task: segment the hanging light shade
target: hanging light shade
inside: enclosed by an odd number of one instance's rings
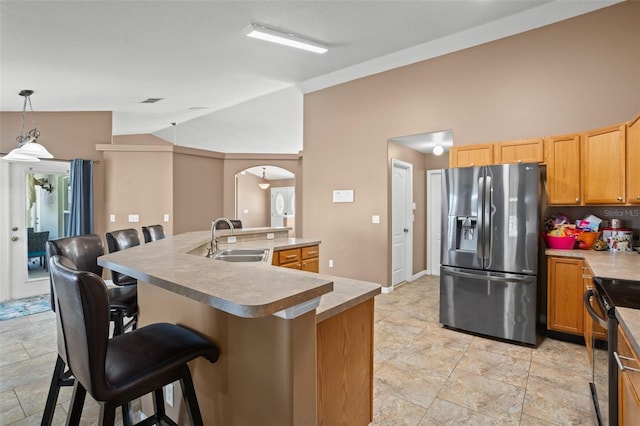
[[[18,148],[14,149],[7,155],[3,159],[7,161],[18,162],[38,162],[42,158],[54,158],[52,154],[42,145],[37,142],[40,133],[36,126],[35,117],[30,97],[34,92],[31,90],[21,90],[19,95],[24,97],[20,130],[20,134],[16,139],[18,143]],[[33,128],[25,134],[24,129],[25,115],[28,104],[29,106]]]
[[[263,167],[263,173],[261,182],[258,185],[261,189],[265,190],[269,188],[270,184],[266,179],[266,168]]]

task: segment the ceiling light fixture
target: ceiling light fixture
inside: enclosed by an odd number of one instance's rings
[[[261,182],[257,185],[262,189],[265,190],[269,188],[270,184],[266,179],[266,170],[263,166],[263,173]]]
[[[433,149],[433,154],[437,156],[439,156],[443,154],[444,150],[443,146],[441,145],[435,145]]]
[[[33,93],[33,90],[21,90],[19,95],[24,97],[24,100],[21,119],[20,134],[16,139],[18,143],[18,148],[13,149],[10,153],[3,157],[4,160],[14,162],[39,162],[41,158],[53,158],[53,155],[42,145],[37,142],[37,138],[41,135],[36,126],[35,117],[30,97]],[[28,133],[24,134],[24,126],[27,103],[29,106],[33,127]]]
[[[243,29],[243,32],[246,36],[276,43],[320,54],[324,54],[328,51],[328,47],[321,43],[315,41],[309,40],[297,35],[270,28],[259,24],[252,23]]]

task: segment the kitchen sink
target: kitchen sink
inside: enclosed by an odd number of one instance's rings
[[[213,257],[213,259],[226,261],[229,262],[255,262],[266,261],[269,250],[267,249],[225,249],[217,252]]]

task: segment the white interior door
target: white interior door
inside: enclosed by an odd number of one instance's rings
[[[412,203],[412,165],[398,160],[392,160],[392,216],[391,220],[392,226],[392,285],[411,280],[412,272],[412,226],[413,212],[411,207]]]
[[[440,260],[441,238],[441,190],[442,170],[429,170],[427,173],[427,241],[426,245],[427,261],[427,266],[428,272],[432,275],[440,275]]]
[[[9,230],[7,234],[9,238],[8,255],[2,266],[8,269],[7,282],[3,282],[3,294],[8,299],[16,299],[49,293],[49,278],[44,263],[44,256],[28,257],[29,227],[34,232],[48,232],[48,239],[55,239],[63,236],[60,217],[63,213],[62,201],[68,199],[66,195],[68,188],[60,183],[64,180],[56,178],[68,176],[69,170],[69,162],[42,161],[38,163],[13,163],[9,165],[8,187],[9,205]],[[38,178],[39,184],[29,183],[31,178]]]

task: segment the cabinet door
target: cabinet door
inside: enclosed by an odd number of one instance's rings
[[[480,144],[476,145],[471,145],[459,147],[452,147],[450,150],[450,168],[459,167],[465,167],[489,165],[493,164],[494,155],[493,146],[492,144]]]
[[[620,359],[622,365],[626,368],[618,373],[618,409],[619,425],[624,426],[637,425],[640,418],[640,357],[633,349],[623,329],[619,325],[618,330],[618,341],[617,352],[618,356],[625,357]]]
[[[311,258],[309,259],[303,260],[301,264],[301,268],[303,271],[319,273],[319,259],[317,258]]]
[[[496,164],[527,163],[539,163],[543,162],[543,138],[535,138],[533,139],[521,140],[497,143],[494,147],[494,158]]]
[[[620,204],[625,202],[625,171],[626,167],[625,158],[625,142],[626,126],[622,125],[593,131],[585,134],[582,141],[582,161],[583,175],[582,184],[585,204]]]
[[[548,268],[547,327],[550,330],[579,335],[583,335],[584,312],[583,303],[583,286],[582,271],[583,261],[577,258],[549,257],[548,262]]]
[[[639,115],[627,125],[627,151],[626,155],[627,159],[627,182],[628,186],[627,197],[627,202],[634,204],[640,204],[640,127],[640,115]]]
[[[580,135],[574,134],[568,135],[545,138],[545,161],[547,165],[547,179],[548,203],[559,205],[575,205],[580,204],[581,198]]]

